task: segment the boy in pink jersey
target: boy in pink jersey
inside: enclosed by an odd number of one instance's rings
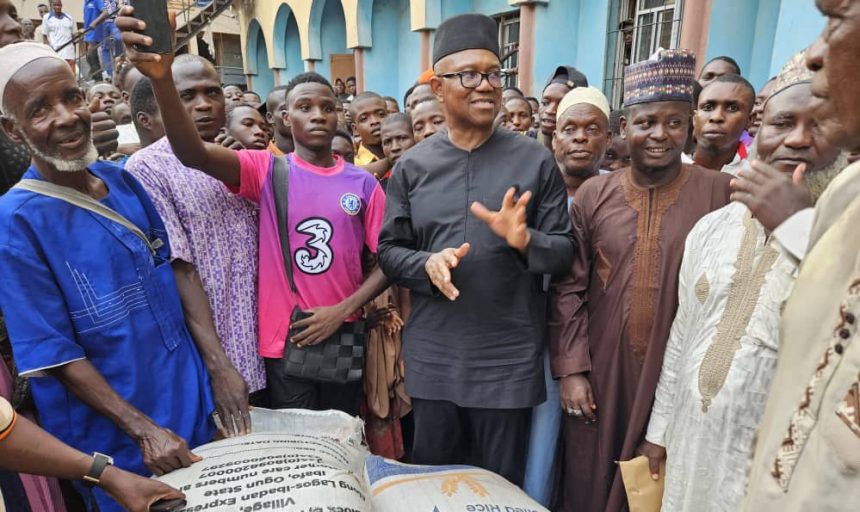
[[[260,204],[259,277],[260,353],[265,359],[273,408],[338,409],[357,416],[361,400],[362,383],[324,384],[284,375],[282,359],[286,342],[305,346],[318,344],[361,315],[359,309],[388,287],[387,280],[377,266],[364,278],[362,260],[366,252],[375,253],[384,209],[384,194],[375,177],[332,155],[331,143],[337,128],[336,97],[327,79],[315,73],[305,73],[294,78],[286,88],[287,110],[282,113],[285,123],[291,127],[296,150],[286,156],[289,165],[288,218],[289,242],[296,292],[292,292],[286,276],[279,238],[272,183],[273,154],[265,150],[233,150],[202,141],[197,134],[194,123],[181,105],[171,74],[172,55],[158,55],[134,51],[133,44],[150,45],[150,38],[131,30],[140,30],[139,21],[126,17],[121,21],[130,60],[150,79],[162,114],[167,136],[176,155],[185,166],[201,170],[225,183],[233,192]],[[294,327],[302,330],[289,341],[290,315],[296,305],[311,316],[297,322]]]

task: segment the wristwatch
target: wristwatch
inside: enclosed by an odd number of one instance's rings
[[[113,458],[95,451],[93,454],[94,460],[92,465],[87,474],[82,479],[84,485],[90,488],[100,485],[101,476],[107,466],[114,464]]]

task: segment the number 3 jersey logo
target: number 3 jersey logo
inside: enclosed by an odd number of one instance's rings
[[[296,232],[310,236],[304,246],[296,250],[294,254],[294,262],[301,271],[307,274],[316,275],[326,272],[331,266],[333,259],[333,253],[330,244],[333,233],[333,228],[330,222],[323,218],[313,217],[301,221],[296,227]]]

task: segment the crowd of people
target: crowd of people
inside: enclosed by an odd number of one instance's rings
[[[88,0],[84,2],[82,15],[83,29],[79,29],[74,15],[64,10],[62,0],[52,0],[48,3],[41,3],[36,6],[40,22],[37,27],[31,18],[23,18],[19,19],[23,39],[44,43],[57,51],[69,64],[72,70],[83,78],[99,81],[105,78],[112,79],[114,60],[124,52],[120,34],[114,22],[119,9],[122,4],[121,0]],[[79,61],[86,61],[86,69],[81,69],[78,65]]]
[[[264,94],[222,84],[214,65],[200,56],[145,53],[151,41],[131,7],[123,7],[108,29],[126,45],[112,80],[81,87],[69,58],[40,41],[28,41],[9,0],[0,0],[0,194],[0,354],[0,469],[0,490],[9,510],[147,510],[155,501],[182,498],[181,492],[142,476],[165,474],[198,461],[194,446],[252,432],[251,408],[337,410],[364,418],[371,452],[416,464],[471,464],[497,472],[549,509],[570,512],[616,512],[635,508],[617,462],[644,457],[665,511],[851,511],[860,500],[860,353],[855,325],[860,314],[859,237],[850,234],[860,214],[860,105],[852,85],[860,76],[860,1],[817,0],[828,25],[757,92],[731,57],[717,57],[697,69],[697,56],[688,51],[659,49],[650,59],[626,67],[622,108],[613,110],[606,96],[573,66],[558,65],[536,98],[504,85],[496,20],[474,13],[444,19],[435,33],[432,63],[400,100],[357,89],[355,77],[330,79],[309,71]],[[46,39],[64,22],[60,0],[52,1],[55,16],[45,15]]]

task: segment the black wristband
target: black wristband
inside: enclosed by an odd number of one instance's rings
[[[100,485],[101,476],[105,469],[109,465],[113,465],[113,459],[106,455],[96,452],[93,455],[94,459],[91,467],[87,474],[83,478],[83,484],[89,488]]]

